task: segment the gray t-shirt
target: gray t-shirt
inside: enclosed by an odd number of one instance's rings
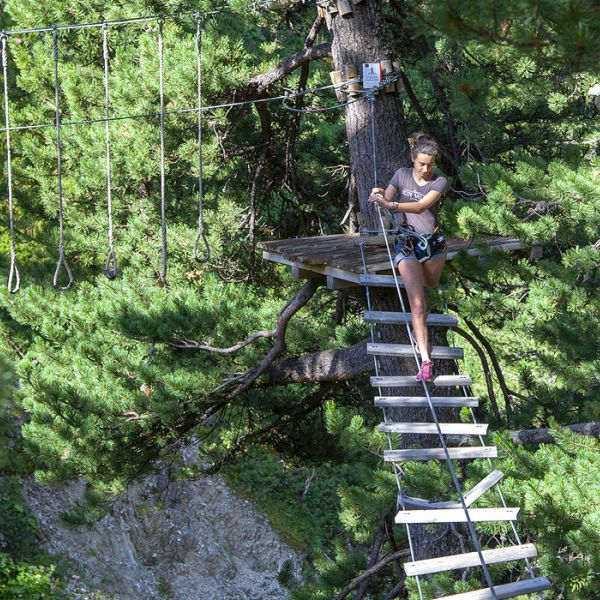
[[[400,203],[411,202],[418,202],[429,192],[433,190],[441,193],[445,190],[447,183],[446,178],[434,174],[431,180],[422,185],[417,184],[413,176],[413,167],[398,169],[391,179],[390,184],[399,191],[395,201]],[[437,224],[436,211],[437,202],[434,206],[420,214],[396,212],[394,216],[400,223],[405,222],[413,227],[416,231],[421,233],[430,232],[434,230]]]

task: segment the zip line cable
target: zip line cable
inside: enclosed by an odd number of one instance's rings
[[[115,251],[112,214],[112,200],[111,167],[110,128],[109,124],[110,108],[109,79],[109,57],[108,34],[108,27],[103,27],[103,48],[104,70],[105,106],[105,113],[106,117],[105,128],[106,156],[106,177],[107,199],[108,237],[109,248],[107,257],[105,263],[104,271],[107,278],[111,280],[116,278],[118,271],[117,261]]]
[[[497,600],[497,596],[489,570],[483,556],[480,542],[471,519],[469,513],[456,472],[454,468],[435,408],[432,402],[427,383],[421,377],[421,382],[427,401],[445,457],[461,507],[464,511],[467,527],[481,565],[487,585],[490,590],[492,600]],[[387,252],[393,275],[396,290],[403,312],[407,312],[403,296],[401,292],[397,273],[393,263],[393,259],[383,220],[381,209],[377,203],[376,208],[379,224],[383,233]],[[371,125],[374,180],[377,185],[376,125],[375,98],[375,93],[371,93],[367,96],[371,104]],[[416,365],[420,370],[420,366],[415,341],[411,335],[410,326],[407,319],[405,324]]]
[[[9,212],[10,246],[10,267],[7,285],[8,289],[11,294],[17,293],[20,288],[20,277],[16,257],[14,222],[14,210],[12,190],[12,163],[11,150],[10,127],[9,102],[8,90],[7,45],[8,38],[5,34],[1,36],[2,52],[3,88],[5,115],[6,135],[6,152],[8,204]]]
[[[200,262],[204,263],[210,261],[210,248],[205,231],[203,212],[203,166],[202,143],[202,66],[201,62],[202,54],[202,23],[200,15],[196,15],[196,48],[197,70],[197,103],[198,107],[197,116],[198,144],[198,166],[199,170],[198,181],[198,228],[193,250],[194,258]],[[204,248],[204,253],[200,256],[199,251],[200,240]]]
[[[55,110],[56,136],[57,164],[58,196],[59,249],[59,256],[53,278],[53,286],[60,291],[65,291],[70,289],[73,284],[73,276],[69,265],[65,257],[63,201],[62,178],[62,159],[61,136],[61,121],[59,87],[59,73],[58,32],[56,28],[52,31],[54,72]],[[63,286],[59,285],[58,279],[61,268],[65,270],[68,278],[67,283]]]

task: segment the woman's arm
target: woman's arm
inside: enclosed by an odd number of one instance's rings
[[[385,191],[381,188],[373,188],[369,201],[378,203],[381,207],[396,211],[408,213],[420,214],[435,204],[440,198],[442,194],[438,191],[432,190],[425,195],[419,202],[407,202],[399,203],[393,201],[398,191],[394,186],[388,185]]]

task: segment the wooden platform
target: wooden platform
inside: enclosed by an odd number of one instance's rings
[[[326,236],[268,241],[260,242],[258,246],[263,252],[263,258],[290,266],[294,277],[299,280],[317,277],[326,277],[329,289],[337,289],[360,285],[360,276],[364,271],[360,248],[361,243],[365,244],[364,250],[367,272],[373,274],[390,274],[391,269],[383,235],[377,236],[366,236],[358,234],[340,234]],[[484,247],[507,251],[525,251],[526,255],[530,253],[536,257],[540,255],[541,246],[528,247],[519,240],[502,237],[491,237],[475,246],[472,242],[455,238],[448,240],[448,259],[451,260],[459,251],[465,251],[472,255],[481,255],[484,251]],[[393,237],[389,235],[390,243],[393,247]]]

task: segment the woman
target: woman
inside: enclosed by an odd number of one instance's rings
[[[438,229],[435,207],[446,187],[447,183],[445,178],[434,174],[432,170],[439,150],[437,143],[426,135],[419,133],[412,136],[411,156],[413,167],[401,168],[395,173],[385,191],[381,188],[374,188],[369,199],[383,208],[402,213],[405,226],[420,234],[431,234],[430,256],[420,262],[414,247],[422,240],[409,238],[397,243],[394,264],[398,269],[403,281],[411,307],[413,331],[422,361],[417,380],[431,381],[433,375],[434,365],[431,359],[426,322],[426,308],[424,286],[437,288],[446,259],[446,248]]]

